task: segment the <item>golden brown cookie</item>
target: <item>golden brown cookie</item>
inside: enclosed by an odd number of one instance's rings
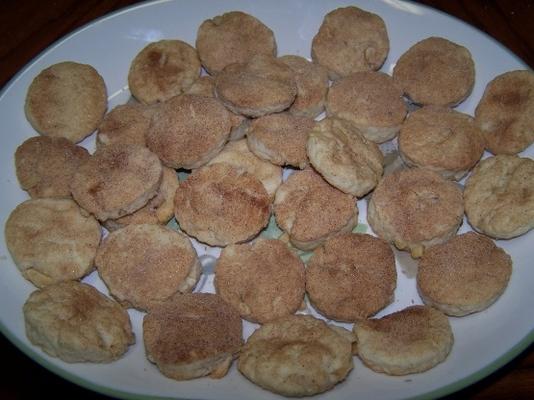
[[[293,102],[297,93],[297,88],[294,77],[294,72],[283,62],[273,57],[265,55],[256,55],[247,62],[228,65],[216,78],[215,89],[216,95],[225,106],[232,112],[250,117],[256,117],[282,111],[288,108]]]
[[[416,168],[397,171],[385,177],[381,180],[373,193],[368,206],[368,220],[374,232],[380,237],[393,244],[401,250],[408,250],[414,258],[421,257],[426,247],[445,242],[451,238],[457,231],[462,222],[464,210],[461,190],[457,184],[446,180],[436,173],[422,168]]]
[[[396,279],[395,257],[389,244],[383,240],[366,234],[350,233],[345,233],[329,239],[316,249],[307,264],[306,273],[306,290],[310,301],[317,310],[328,318],[339,321],[354,322],[373,315],[388,305],[393,301]]]
[[[346,336],[331,328],[323,321],[310,316],[298,315],[285,317],[265,324],[259,328],[250,336],[241,352],[238,364],[239,371],[248,379],[259,386],[272,392],[286,396],[308,396],[327,391],[346,378],[353,366],[351,350],[352,343]]]
[[[38,287],[43,287],[60,281],[80,279],[93,269],[93,263],[101,236],[101,228],[97,221],[86,213],[73,201],[69,199],[57,199],[47,198],[28,200],[18,205],[11,213],[5,225],[5,231],[6,243],[15,263],[24,277]]]
[[[309,135],[307,146],[307,153],[311,164],[331,185],[344,192],[355,196],[362,197],[374,188],[378,183],[383,173],[384,158],[378,146],[373,142],[365,138],[354,124],[348,121],[332,117],[328,117],[318,122]]]
[[[387,73],[368,71],[366,72],[356,72],[333,83],[328,92],[326,107],[327,115],[351,121],[366,138],[376,143],[380,143],[390,140],[396,136],[407,114],[407,107],[402,97],[403,93],[394,83],[392,78]]]
[[[161,40],[149,44],[138,53],[131,63],[128,75],[129,88],[133,96],[142,103],[149,104],[165,101],[184,92],[199,77],[201,65],[197,52],[192,46],[180,40]]]
[[[99,275],[105,283],[111,295],[126,307],[132,307],[145,311],[165,301],[177,293],[184,293],[192,291],[200,276],[201,268],[197,255],[190,241],[186,236],[167,227],[154,224],[140,224],[128,226],[110,233],[99,247],[95,261]]]
[[[175,215],[180,227],[188,234],[207,244],[214,246],[225,246],[229,244],[242,242],[250,239],[256,235],[267,225],[270,214],[270,199],[262,183],[254,176],[242,169],[238,169],[226,163],[217,163],[194,171],[177,189],[175,199]]]
[[[232,124],[232,114],[214,98],[192,95],[182,95],[173,98],[160,106],[153,117],[152,122],[146,135],[146,143],[149,149],[158,155],[164,165],[176,169],[180,168],[191,169],[197,168],[205,164],[218,154],[228,140]]]
[[[26,334],[31,343],[42,348],[45,353],[69,363],[89,362],[96,363],[106,363],[114,361],[122,357],[130,345],[134,344],[135,340],[128,314],[119,304],[106,297],[93,287],[79,282],[72,281],[58,283],[32,293],[23,306]]]
[[[475,119],[483,134],[486,142],[486,148],[494,154],[515,154],[524,150],[534,142],[534,72],[527,70],[520,70],[507,72],[498,76],[489,82],[475,111]]]
[[[26,190],[32,198],[54,197],[61,198],[71,198],[70,186],[73,176],[79,165],[89,157],[89,153],[85,148],[75,145],[67,139],[60,137],[37,136],[29,138],[16,149],[15,156],[15,165],[17,177],[22,189]]]
[[[227,246],[222,252],[216,263],[214,285],[218,294],[238,311],[243,318],[253,322],[265,323],[287,315],[294,314],[300,307],[304,299],[305,284],[304,265],[298,256],[290,250],[284,242],[274,239],[264,239],[260,238],[251,243]]]
[[[444,361],[451,349],[454,341],[452,330],[447,317],[439,311],[427,306],[412,306],[378,319],[370,319],[356,323],[353,330],[357,338],[358,355],[365,365],[377,372],[381,372],[390,375],[404,375],[423,372]]]
[[[475,79],[475,66],[468,49],[441,37],[430,37],[415,44],[402,55],[397,62],[393,71],[393,80],[413,102],[422,105],[431,105],[454,106],[463,101],[472,91]]]
[[[309,250],[313,249],[335,234],[349,232],[358,224],[358,210],[354,196],[346,194],[331,186],[318,174],[311,169],[306,169],[301,171],[296,171],[281,185],[276,194],[274,205],[274,212],[278,226],[288,235],[291,243],[296,247],[303,250]]]
[[[177,380],[187,380],[209,375],[210,378],[221,378],[225,376],[233,360],[237,356],[242,344],[242,323],[238,313],[218,296],[214,294],[204,293],[194,293],[175,296],[168,301],[150,310],[143,320],[143,335],[146,354],[148,360],[156,364],[161,373],[170,378]]]
[[[222,15],[206,20],[200,25],[197,33],[196,46],[203,66],[210,74],[215,75],[222,71],[228,65],[234,63],[245,63],[255,55],[260,54],[271,56],[276,56],[277,47],[273,32],[259,20],[253,16],[240,11],[232,11]]]
[[[337,8],[326,15],[318,32],[313,39],[311,52],[312,58],[315,62],[327,68],[330,79],[335,80],[355,72],[378,70],[384,62],[389,51],[389,40],[385,24],[381,17],[356,7]]]
[[[308,117],[300,116],[296,116],[286,112],[263,116],[253,120],[250,125],[247,132],[247,142],[251,151],[259,157],[274,164],[282,166],[291,166],[303,169],[307,167],[309,162],[306,149],[309,133],[316,124],[314,120]]]
[[[481,160],[467,179],[464,192],[465,211],[471,226],[480,232],[495,238],[507,239],[522,235],[534,227],[534,160],[510,155],[500,155]]]
[[[73,197],[79,205],[100,220],[115,219],[133,212],[141,208],[152,198],[156,195],[162,179],[162,166],[157,156],[143,146],[135,145],[114,144],[100,148],[79,167],[73,178],[71,189]]]
[[[297,87],[297,95],[294,102],[288,110],[292,115],[312,118],[316,117],[324,111],[325,104],[325,100],[329,85],[327,69],[318,64],[313,63],[302,57],[294,55],[287,55],[278,58],[293,70]]]
[[[493,241],[485,236],[471,232],[454,237],[445,243],[430,247],[419,261],[417,275],[417,288],[425,304],[432,306],[449,315],[456,316],[462,316],[486,309],[499,298],[506,288],[512,272],[512,259],[504,250],[496,246]]]
[[[75,143],[79,142],[94,131],[102,119],[107,107],[107,94],[104,80],[92,66],[68,61],[55,64],[43,70],[32,82],[27,93],[25,105],[26,116],[31,125],[42,135],[56,137],[63,137]]]
[[[411,167],[423,167],[434,171],[448,179],[460,180],[473,168],[480,159],[484,151],[484,141],[481,133],[471,116],[445,107],[437,106],[426,106],[411,113],[403,125],[398,140],[399,153],[406,164]]]

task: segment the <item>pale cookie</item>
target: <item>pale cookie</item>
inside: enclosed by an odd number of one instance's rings
[[[16,149],[15,156],[15,163],[16,173],[20,186],[29,193],[32,198],[52,197],[65,198],[71,198],[70,186],[74,174],[80,164],[89,158],[89,153],[85,148],[75,145],[65,138],[57,137],[38,136],[29,138]]]
[[[98,250],[95,262],[99,274],[108,288],[111,295],[126,307],[131,307],[145,311],[165,301],[177,293],[191,292],[198,281],[201,271],[201,267],[196,253],[190,241],[186,236],[167,227],[154,224],[131,225],[113,232],[106,237]]]
[[[475,66],[468,49],[446,39],[438,37],[430,37],[415,44],[402,55],[397,62],[393,71],[393,80],[414,103],[422,105],[431,105],[454,106],[463,101],[472,91],[475,80]]]
[[[249,338],[241,352],[238,363],[238,369],[246,378],[263,388],[278,394],[295,397],[308,396],[324,392],[332,388],[338,383],[344,380],[353,367],[351,348],[352,344],[346,335],[330,327],[323,321],[309,316],[300,315],[286,317],[267,323],[256,330]]]
[[[161,373],[172,379],[179,380],[186,380],[202,377],[207,375],[211,378],[221,378],[225,376],[233,360],[238,354],[242,344],[242,322],[237,312],[217,295],[206,293],[176,295],[172,299],[150,310],[143,320],[143,335],[146,354],[149,361],[156,364]]]
[[[483,95],[475,111],[475,119],[483,134],[486,142],[486,148],[494,154],[515,154],[524,150],[534,142],[534,72],[527,70],[519,70],[504,73],[496,77],[487,85]]]
[[[267,224],[270,214],[271,201],[263,185],[256,177],[242,169],[238,169],[225,163],[217,163],[194,171],[177,189],[175,197],[175,215],[180,227],[188,234],[207,244],[214,246],[221,246],[246,241],[257,235]]]
[[[174,215],[174,198],[176,190],[179,185],[178,177],[175,170],[167,167],[163,167],[162,181],[155,197],[149,200],[147,204],[133,213],[125,215],[117,219],[108,219],[102,223],[110,232],[122,228],[128,225],[137,224],[159,224],[163,225],[167,224]]]
[[[293,70],[297,87],[297,95],[294,102],[288,110],[292,115],[312,118],[316,117],[324,111],[326,95],[329,87],[328,74],[327,69],[318,64],[313,63],[302,57],[294,55],[287,55],[278,58]]]
[[[81,164],[74,176],[71,187],[73,197],[80,206],[102,221],[109,219],[116,219],[122,216],[132,213],[147,204],[150,199],[156,196],[162,177],[162,166],[157,156],[146,148],[138,145],[131,145],[115,144],[100,148],[85,162]]]
[[[131,93],[139,102],[146,104],[151,104],[165,101],[184,92],[199,77],[201,66],[196,50],[188,44],[179,40],[162,40],[149,44],[136,55],[131,64],[128,75],[128,82]]]
[[[296,247],[303,250],[312,250],[332,236],[341,233],[350,232],[358,224],[358,210],[354,196],[346,194],[331,186],[319,175],[311,169],[300,171],[294,172],[280,187],[276,194],[274,204],[274,212],[277,224],[289,237],[290,242]]]
[[[325,15],[322,25],[312,41],[311,56],[315,62],[327,68],[330,79],[335,80],[355,72],[378,70],[384,62],[389,51],[389,39],[384,21],[380,16],[352,6],[344,8],[338,8]]]
[[[464,210],[462,198],[462,191],[456,183],[446,180],[436,173],[422,168],[416,168],[397,171],[383,178],[374,191],[368,206],[368,220],[373,230],[378,236],[395,245],[398,249],[410,251],[413,258],[421,257],[426,248],[446,241],[455,235],[462,222]]]
[[[80,141],[93,132],[101,121],[107,108],[107,94],[104,80],[92,66],[73,62],[61,62],[44,69],[32,82],[28,90],[25,103],[25,110],[26,116],[31,125],[42,135],[56,137],[63,137],[75,143]]]
[[[38,287],[43,287],[60,281],[80,279],[93,269],[93,263],[101,236],[101,227],[93,217],[88,215],[73,201],[69,199],[32,199],[19,204],[11,213],[5,225],[5,231],[6,243],[15,263],[24,277]]]
[[[304,299],[305,284],[304,265],[298,256],[289,249],[286,243],[275,239],[259,239],[251,243],[229,246],[224,249],[216,263],[214,285],[217,293],[240,313],[241,317],[253,322],[265,323],[287,315],[294,314],[300,307]]]
[[[227,66],[216,78],[215,90],[216,95],[227,108],[235,113],[251,117],[256,117],[282,111],[288,108],[293,102],[297,93],[297,88],[294,77],[294,72],[283,62],[273,57],[264,55],[257,55],[245,63],[237,63]]]
[[[33,292],[26,301],[23,307],[26,334],[31,343],[41,348],[45,353],[69,363],[89,362],[94,363],[108,363],[116,360],[123,356],[131,345],[135,343],[135,338],[128,313],[117,303],[106,297],[93,287],[89,285],[73,281],[54,284]]]
[[[149,127],[152,116],[156,110],[156,106],[149,106],[141,104],[123,104],[116,107],[105,115],[98,128],[96,139],[96,143],[97,147],[116,143],[125,144],[135,144],[145,146],[145,135]]]
[[[493,241],[485,236],[472,232],[454,237],[445,243],[430,247],[419,261],[417,275],[417,287],[420,295],[425,304],[432,306],[449,315],[456,316],[462,316],[484,310],[496,301],[507,287],[512,271],[512,259],[504,250],[496,246]]]
[[[331,117],[327,117],[318,123],[310,133],[307,145],[307,153],[311,164],[324,178],[329,183],[343,192],[356,196],[361,197],[371,191],[378,183],[383,173],[384,158],[378,146],[373,142],[365,138],[354,124],[348,121]]]
[[[403,93],[394,83],[390,76],[381,72],[356,72],[333,83],[328,92],[326,107],[327,115],[351,121],[367,139],[377,143],[381,143],[393,139],[399,131],[407,113],[407,107],[402,97]]]
[[[464,193],[464,199],[466,214],[472,227],[482,233],[498,239],[507,239],[522,235],[534,227],[534,160],[527,158],[521,158],[517,156],[501,155],[482,160],[473,171],[466,182]]]
[[[234,63],[243,63],[249,61],[254,55],[261,54],[271,56],[276,56],[277,48],[273,32],[259,20],[253,16],[240,11],[232,11],[205,21],[199,26],[197,34],[196,45],[203,66],[210,74],[215,75],[222,71],[228,65]]]
[[[205,164],[219,153],[228,140],[232,124],[232,114],[214,98],[192,95],[180,95],[162,104],[155,113],[146,136],[146,142],[149,149],[158,155],[164,165],[176,169],[182,168],[191,169],[197,168]]]
[[[389,375],[404,375],[423,372],[434,367],[445,360],[451,350],[454,340],[450,324],[447,317],[439,311],[427,306],[412,306],[378,319],[370,319],[356,323],[353,330],[357,338],[358,355],[365,365],[377,372],[385,373]]]
[[[274,164],[282,166],[291,166],[303,169],[307,167],[309,163],[306,149],[309,133],[316,124],[314,120],[308,117],[297,116],[284,112],[264,116],[253,120],[247,132],[247,142],[251,151],[259,157]]]
[[[244,170],[254,176],[262,182],[270,198],[274,198],[275,193],[282,182],[282,168],[267,161],[262,160],[249,150],[246,139],[241,140],[229,142],[217,156],[210,161],[207,165],[223,162],[228,164],[236,168]]]
[[[438,173],[447,179],[460,180],[473,168],[480,159],[484,151],[484,141],[481,133],[471,116],[456,111],[445,107],[435,106],[426,106],[411,113],[401,128],[398,140],[399,153],[405,163],[411,167],[423,167]]]
[[[347,233],[329,238],[323,245],[316,249],[307,264],[306,273],[306,290],[311,304],[322,314],[328,318],[339,321],[354,322],[372,316],[392,302],[397,280],[394,254],[388,243],[381,239],[365,234]]]

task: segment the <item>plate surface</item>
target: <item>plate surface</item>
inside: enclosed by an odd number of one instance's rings
[[[384,19],[389,33],[391,49],[382,71],[390,73],[398,57],[416,42],[430,36],[441,36],[467,47],[471,52],[476,65],[476,85],[470,97],[457,110],[472,114],[487,83],[497,75],[510,70],[528,68],[521,61],[492,39],[466,24],[429,8],[395,0],[371,1],[310,1],[306,0],[253,2],[236,0],[215,1],[203,0],[153,2],[127,9],[98,20],[79,30],[52,46],[24,69],[7,85],[0,97],[0,118],[3,132],[0,159],[2,174],[0,178],[0,219],[3,227],[10,212],[29,196],[19,188],[15,174],[13,158],[16,147],[29,137],[36,135],[24,116],[24,101],[27,89],[32,80],[41,70],[54,63],[69,60],[93,65],[105,79],[110,99],[110,108],[128,100],[127,75],[131,60],[147,43],[165,38],[177,38],[194,45],[197,29],[202,21],[227,11],[241,10],[257,17],[274,31],[278,46],[278,55],[296,54],[309,58],[311,42],[326,13],[338,7],[353,4],[380,15]],[[347,380],[320,398],[365,398],[382,399],[416,397],[433,397],[457,390],[485,376],[512,358],[533,341],[534,269],[529,261],[534,231],[515,239],[497,242],[513,257],[514,267],[510,285],[500,299],[487,310],[467,317],[450,319],[455,337],[455,344],[447,360],[428,372],[402,377],[392,377],[372,372],[355,357],[355,367]],[[22,308],[24,301],[35,288],[21,277],[7,250],[2,229],[0,244],[0,327],[2,332],[24,352],[47,368],[80,385],[114,396],[133,398],[147,397],[221,399],[249,398],[268,399],[276,396],[258,388],[241,376],[234,365],[227,376],[220,380],[202,379],[186,382],[177,382],[166,378],[145,358],[141,330],[142,313],[130,310],[137,342],[121,360],[107,365],[67,364],[48,356],[28,342],[25,335]],[[407,255],[397,252],[398,285],[393,303],[378,315],[383,315],[421,302],[415,288],[414,264]],[[203,265],[208,268],[218,251],[196,244],[197,251],[212,254],[203,258]],[[84,280],[108,293],[95,272]],[[206,273],[200,284],[202,291],[212,291],[211,276]],[[358,204],[361,224],[366,224],[366,204],[362,199]],[[83,143],[92,150],[95,142],[92,136]],[[522,156],[534,157],[532,145]],[[249,323],[244,330],[247,337],[254,327]],[[459,232],[471,230],[465,220]]]

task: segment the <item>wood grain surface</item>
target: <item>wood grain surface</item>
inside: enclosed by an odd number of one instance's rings
[[[26,0],[0,0],[0,87],[4,86],[16,72],[52,43],[77,28],[103,15],[140,1],[124,0],[99,1],[95,0],[60,0],[48,1]],[[420,2],[455,16],[489,34],[534,68],[534,0],[496,1],[470,0],[421,0]],[[2,363],[5,367],[0,382],[0,399],[32,399],[49,395],[60,398],[93,399],[106,397],[89,391],[64,380],[43,368],[24,355],[5,338],[0,335],[0,347],[2,351]],[[507,365],[481,381],[449,397],[475,399],[534,399],[534,345]]]

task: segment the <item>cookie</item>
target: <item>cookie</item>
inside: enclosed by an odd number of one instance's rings
[[[393,71],[393,80],[414,103],[422,105],[429,105],[454,106],[462,102],[472,91],[475,79],[475,66],[468,49],[462,46],[441,37],[430,37],[415,44],[402,55],[397,62]]]
[[[63,137],[75,143],[79,142],[94,131],[104,116],[107,106],[107,96],[106,87],[103,79],[93,67],[89,65],[69,61],[55,64],[43,70],[33,80],[26,95],[25,108],[26,117],[32,126],[42,135],[56,137]]]
[[[128,74],[128,82],[131,93],[139,102],[146,104],[152,104],[165,101],[184,92],[200,75],[201,64],[196,50],[188,44],[180,40],[162,40],[148,44],[136,55],[131,64]]]
[[[62,281],[80,279],[93,269],[93,263],[101,236],[101,228],[97,221],[86,213],[73,201],[69,199],[55,199],[47,198],[28,200],[18,205],[11,213],[5,225],[5,231],[6,243],[15,263],[24,277],[38,287],[42,287]]]
[[[53,197],[58,198],[71,198],[70,186],[73,176],[79,165],[89,157],[89,153],[85,148],[75,145],[67,139],[60,137],[37,136],[29,138],[16,149],[15,156],[15,163],[16,173],[20,186],[33,198]]]
[[[116,360],[123,356],[135,340],[128,314],[120,305],[102,294],[92,286],[74,281],[58,283],[33,292],[24,304],[23,309],[26,334],[31,343],[39,347],[47,354],[69,363],[89,362],[94,363],[108,363]]]

